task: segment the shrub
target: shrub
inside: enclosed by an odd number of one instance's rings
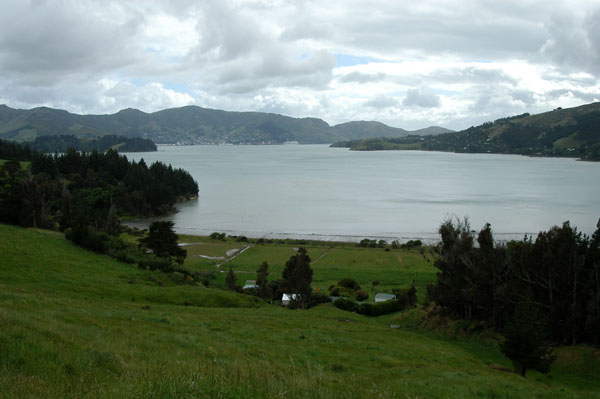
[[[105,253],[107,249],[109,238],[108,234],[96,231],[86,226],[76,226],[65,231],[65,235],[67,239],[84,248],[99,253]]]
[[[139,251],[136,249],[125,248],[121,249],[110,249],[107,254],[112,257],[121,262],[130,264],[137,263],[140,257]]]
[[[329,296],[322,294],[315,294],[311,295],[306,303],[306,307],[309,308],[316,306],[320,304],[329,303],[331,302],[331,298]]]
[[[358,304],[352,300],[343,298],[339,298],[334,302],[333,303],[337,308],[348,311],[356,312],[358,309]]]
[[[138,267],[142,269],[159,270],[165,272],[171,272],[175,270],[174,266],[170,260],[166,258],[160,258],[153,255],[147,255],[138,261]]]
[[[204,270],[206,271],[197,272],[193,273],[194,280],[201,281],[204,286],[208,287],[210,284],[210,282],[216,278],[216,272],[212,270]]]
[[[387,314],[399,311],[405,309],[400,302],[396,300],[389,300],[384,302],[372,303],[364,303],[359,306],[357,312],[364,315],[373,317]]]
[[[421,247],[422,245],[422,244],[421,240],[410,240],[400,246],[403,248],[410,248]]]
[[[367,299],[368,299],[369,295],[367,291],[361,289],[361,290],[356,291],[356,299],[359,301],[363,301]]]
[[[276,279],[268,282],[267,287],[268,285],[268,289],[272,294],[272,299],[275,300],[281,300],[282,296],[284,292],[283,281],[282,279]]]
[[[371,240],[366,238],[362,240],[361,240],[359,244],[357,245],[360,247],[368,247],[373,248],[377,247],[377,241],[375,240]]]
[[[360,285],[354,280],[350,278],[343,278],[342,280],[338,281],[337,285],[341,287],[347,288],[356,291],[361,289]]]
[[[224,241],[226,240],[226,234],[224,233],[212,232],[209,237],[212,239]]]
[[[396,297],[404,309],[405,308],[410,307],[414,307],[416,303],[416,295],[417,291],[414,283],[414,281],[409,289],[404,289],[399,291],[395,291]]]

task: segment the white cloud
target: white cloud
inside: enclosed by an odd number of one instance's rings
[[[317,116],[333,124],[357,119],[376,120],[410,130],[435,124],[457,129],[516,113],[537,112],[586,103],[600,98],[600,0],[476,2],[425,0],[415,4],[377,0],[367,3],[358,0],[304,1],[181,0],[172,2],[155,1],[133,2],[81,0],[40,1],[4,0],[0,22],[0,100],[11,106],[26,108],[47,105],[84,113],[107,113],[133,106],[147,112],[189,104],[232,110],[252,110],[276,112],[298,117]],[[353,63],[336,65],[337,60],[352,59]]]

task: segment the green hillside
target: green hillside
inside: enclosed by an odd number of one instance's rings
[[[524,114],[500,119],[461,131],[425,137],[412,135],[406,137],[359,140],[336,143],[335,147],[348,147],[354,150],[412,150],[445,151],[467,153],[503,153],[542,156],[575,157],[585,160],[600,161],[600,102],[567,109],[557,109],[553,111],[535,115]]]
[[[71,134],[83,138],[111,135],[148,138],[159,144],[215,144],[222,143],[245,144],[279,144],[291,141],[302,143],[331,143],[336,141],[372,137],[395,137],[404,136],[410,133],[402,129],[390,127],[378,122],[352,122],[331,127],[325,121],[315,118],[294,118],[277,114],[254,112],[231,112],[191,106],[163,110],[149,114],[135,109],[126,109],[111,115],[77,115],[66,111],[43,107],[26,110],[13,109],[4,105],[0,105],[0,138],[17,141],[31,141],[41,136]],[[433,127],[413,132],[413,134],[428,134],[440,132],[441,128]]]
[[[59,233],[0,225],[0,398],[275,398],[500,398],[599,398],[600,386],[596,375],[600,367],[600,357],[596,350],[584,346],[560,348],[549,377],[531,373],[526,379],[503,369],[511,366],[491,341],[454,337],[412,328],[391,329],[390,324],[409,325],[420,313],[415,311],[377,318],[369,318],[324,305],[304,311],[287,309],[257,302],[252,297],[200,286],[177,283],[160,273],[141,270],[83,250],[66,241]],[[353,276],[358,270],[319,261],[314,265],[316,271]],[[248,267],[263,256],[255,252],[239,263]],[[200,239],[198,249],[207,244],[207,252],[218,253],[222,250]],[[410,259],[412,252],[397,251],[400,260]],[[362,263],[367,255],[341,257]],[[285,250],[285,246],[264,246],[266,251]],[[377,253],[383,253],[383,249],[367,249]],[[427,262],[422,261],[418,267],[427,268]]]

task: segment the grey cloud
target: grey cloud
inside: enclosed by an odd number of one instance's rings
[[[427,77],[427,80],[435,82],[450,83],[465,83],[474,84],[493,85],[499,82],[506,83],[512,85],[516,85],[518,81],[504,72],[499,67],[492,69],[485,69],[468,65],[461,68],[453,68],[449,69],[441,68]]]
[[[559,90],[554,90],[546,94],[548,98],[557,99],[566,95],[570,95],[583,101],[584,102],[593,102],[600,98],[600,90],[590,93],[583,92],[579,90],[572,90],[563,89]]]
[[[429,91],[425,90],[416,89],[408,90],[406,96],[403,101],[403,105],[408,106],[416,106],[420,107],[427,108],[439,107],[441,103],[439,96]]]
[[[548,55],[560,65],[567,65],[574,69],[583,69],[598,75],[600,72],[600,6],[597,5],[595,9],[588,12],[582,22],[571,14],[556,14],[552,18],[545,26],[550,36],[541,49],[542,53]]]
[[[298,11],[301,15],[291,21],[292,27],[286,29],[291,32],[302,32],[302,39],[322,40],[346,47],[357,49],[363,54],[378,54],[386,58],[403,57],[406,51],[421,53],[458,54],[468,59],[479,58],[510,58],[516,56],[520,58],[532,58],[548,38],[548,34],[538,19],[544,16],[544,11],[553,8],[545,3],[512,1],[504,2],[499,6],[492,2],[479,3],[463,2],[452,4],[445,2],[425,1],[418,7],[408,7],[402,2],[376,1],[370,2],[367,11],[362,1],[350,2],[346,1],[341,3],[333,3],[328,9],[329,13],[311,13],[307,16],[301,14],[310,8],[304,7]],[[318,30],[313,33],[311,29],[304,29],[305,19],[310,18],[310,26],[319,26],[329,23],[329,19],[334,11],[338,15],[335,33],[321,38]],[[372,10],[378,11],[375,15]]]
[[[143,20],[132,17],[118,23],[111,21],[98,21],[97,15],[87,13],[83,3],[71,2],[60,4],[49,2],[37,2],[30,4],[26,2],[17,2],[9,7],[4,7],[0,17],[0,67],[5,75],[22,83],[37,86],[50,85],[72,74],[91,75],[97,72],[105,72],[131,64],[136,61],[136,53],[132,48],[128,38],[134,36]],[[111,17],[108,11],[104,16]]]
[[[533,93],[529,91],[521,90],[516,90],[511,93],[512,98],[517,101],[520,101],[529,106],[535,104],[535,98]]]
[[[395,98],[387,96],[377,96],[365,102],[365,106],[374,108],[379,109],[383,109],[398,106],[399,104],[398,100]]]
[[[200,11],[201,16],[197,28],[201,37],[200,42],[193,53],[197,60],[201,62],[210,61],[223,61],[237,59],[244,56],[261,47],[269,38],[261,33],[259,22],[248,16],[240,15],[241,10],[235,10],[225,2],[205,2]]]
[[[217,85],[216,89],[220,92],[246,93],[268,87],[306,87],[319,90],[325,88],[331,80],[335,61],[334,57],[326,51],[317,51],[300,60],[287,58],[275,52],[264,53],[260,56],[250,57],[244,61],[244,68],[240,68],[237,63],[223,64],[213,69],[213,77]]]
[[[371,74],[367,74],[356,71],[354,71],[343,75],[337,79],[340,82],[345,83],[354,82],[359,83],[363,83],[378,82],[386,79],[386,74],[382,73]]]

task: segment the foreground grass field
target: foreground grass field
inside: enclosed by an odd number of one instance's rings
[[[141,270],[77,248],[57,233],[0,225],[0,397],[7,398],[261,398],[270,397],[303,398],[599,398],[600,354],[588,346],[560,348],[550,376],[532,373],[525,379],[497,367],[511,367],[493,343],[464,338],[456,338],[412,328],[391,329],[389,325],[404,322],[401,314],[370,318],[339,310],[331,305],[322,305],[306,311],[292,310],[255,302],[254,298],[202,286],[177,285],[163,274]],[[373,280],[369,273],[352,266],[390,252],[365,250],[344,252],[342,247],[326,251],[348,261],[338,264],[324,257],[315,263],[315,275],[325,283],[339,278],[337,272],[360,282]],[[249,249],[233,261],[237,268],[257,268],[256,259],[272,261],[274,275],[278,258],[263,259],[266,253],[253,253]],[[293,248],[283,246],[263,247],[284,261]],[[388,281],[403,284],[403,274],[392,269]],[[382,281],[386,266],[377,269],[378,262],[370,262]],[[325,248],[311,248],[313,260]],[[428,264],[424,261],[409,267],[426,269]],[[411,253],[397,252],[401,258],[411,259]]]

